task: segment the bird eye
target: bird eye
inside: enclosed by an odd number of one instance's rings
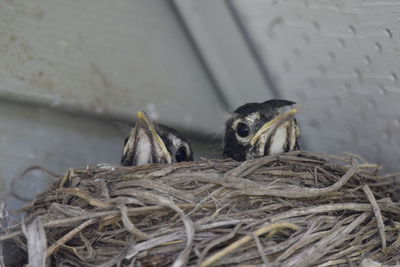
[[[175,152],[175,156],[176,162],[180,162],[185,160],[187,156],[187,151],[186,147],[182,146]]]
[[[249,136],[250,132],[250,127],[246,124],[241,122],[237,124],[236,131],[238,135],[238,136],[242,137],[246,137]]]

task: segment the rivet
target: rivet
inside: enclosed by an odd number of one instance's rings
[[[378,87],[379,85],[379,92],[382,96],[386,96],[388,92],[387,91],[387,90],[383,84],[379,84]]]
[[[349,25],[348,28],[349,32],[353,34],[354,35],[356,35],[356,30],[354,26],[353,25]]]
[[[320,29],[320,26],[318,22],[317,21],[313,21],[312,24],[313,28],[317,31],[321,30]]]
[[[390,74],[390,78],[392,81],[397,83],[398,81],[398,76],[393,72]]]
[[[338,42],[339,47],[344,48],[346,44],[345,43],[344,39],[343,38],[339,38],[337,42]]]
[[[380,43],[379,42],[375,42],[374,44],[375,48],[379,51],[377,52],[382,52],[383,49]]]
[[[368,55],[364,55],[364,63],[367,65],[371,65],[372,64],[372,60],[371,59]]]
[[[387,36],[387,37],[392,38],[393,36],[392,32],[390,31],[392,30],[386,29],[385,28],[385,32]]]
[[[362,73],[360,69],[356,68],[355,67],[353,74],[353,75],[358,81],[362,81]]]
[[[329,61],[331,62],[335,61],[336,57],[336,56],[331,50],[329,53],[328,51],[328,56],[327,56]]]

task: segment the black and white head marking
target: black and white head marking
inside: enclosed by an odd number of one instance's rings
[[[138,115],[139,120],[133,128],[125,141],[121,163],[124,166],[134,166],[143,165],[151,163],[169,163],[193,160],[193,153],[190,144],[186,138],[174,129],[160,124],[156,124],[149,119],[145,113],[140,111]]]
[[[300,136],[299,128],[295,119],[294,115],[297,111],[293,108],[294,102],[283,100],[271,100],[261,103],[250,103],[243,105],[236,109],[233,115],[226,123],[224,156],[240,161],[266,155],[274,155],[298,149],[298,140]]]

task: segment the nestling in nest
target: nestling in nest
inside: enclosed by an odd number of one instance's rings
[[[174,130],[154,123],[142,112],[137,113],[139,120],[125,143],[122,160],[123,166],[142,165],[134,167],[119,167],[104,165],[91,166],[86,169],[72,169],[54,183],[50,189],[37,197],[32,205],[24,209],[26,216],[22,225],[16,225],[0,236],[0,240],[14,239],[29,256],[29,265],[43,265],[46,261],[53,266],[180,266],[234,266],[238,265],[307,266],[317,265],[322,266],[357,264],[366,257],[387,264],[394,263],[400,259],[400,219],[399,188],[393,177],[377,175],[379,167],[356,156],[337,157],[296,151],[276,156],[281,153],[298,149],[299,130],[294,115],[297,110],[291,107],[294,103],[286,100],[272,100],[262,103],[249,103],[238,108],[226,125],[224,155],[242,162],[230,160],[206,160],[199,162],[180,162],[192,160],[192,150],[186,139]],[[148,163],[174,163],[169,165]]]
[[[72,169],[54,183],[50,189],[37,197],[33,204],[25,209],[25,236],[21,230],[21,225],[14,226],[0,236],[0,240],[15,238],[22,248],[34,254],[54,266],[170,266],[225,266],[270,264],[276,266],[324,266],[357,264],[366,257],[387,264],[395,263],[400,260],[400,205],[396,199],[399,195],[399,187],[391,177],[378,175],[376,165],[367,163],[355,156],[338,157],[301,152],[291,152],[277,156],[269,156],[242,162],[227,160],[213,160],[177,163],[169,165],[159,164],[132,167],[92,166],[85,169]]]

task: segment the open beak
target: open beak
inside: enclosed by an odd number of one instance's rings
[[[124,151],[124,155],[127,155],[129,152],[131,164],[136,166],[143,165],[151,163],[171,163],[171,155],[168,151],[164,142],[159,135],[156,130],[156,126],[148,116],[142,111],[138,111],[137,116],[138,120],[134,128],[131,133],[130,138],[127,145],[131,144],[130,148],[126,147],[126,149],[131,151]]]
[[[285,123],[288,122],[293,121],[294,117],[294,116],[297,112],[296,108],[291,108],[290,110],[281,114],[280,114],[273,119],[263,125],[255,134],[250,141],[251,146],[259,151],[259,153],[263,155],[264,153],[265,145],[268,139],[270,139],[275,133],[277,129]]]

